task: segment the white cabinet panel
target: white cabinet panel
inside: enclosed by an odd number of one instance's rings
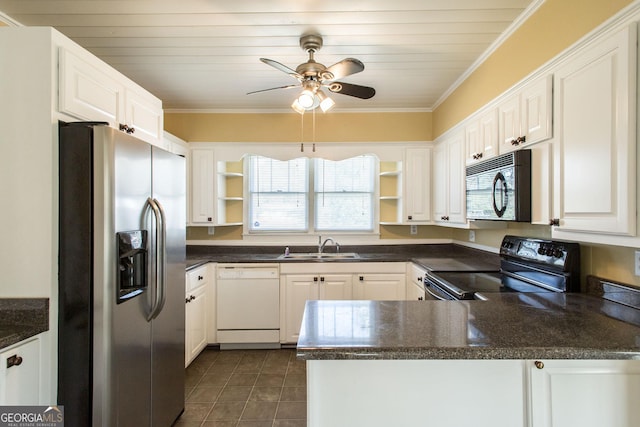
[[[545,361],[528,362],[530,377],[531,427],[572,427],[576,426],[587,427],[634,427],[640,425],[640,406],[636,403],[640,402],[640,361],[549,360]]]
[[[554,216],[561,231],[579,231],[628,235],[635,235],[636,187],[636,129],[635,105],[636,71],[636,27],[630,27],[580,52],[555,73],[557,138],[554,143],[554,181],[556,192],[554,196]]]
[[[431,209],[430,205],[431,197],[431,148],[407,148],[405,151],[405,169],[403,177],[405,185],[404,204],[404,221],[411,223],[422,222],[428,222],[431,218]]]
[[[127,125],[135,129],[134,135],[142,139],[168,151],[172,150],[169,143],[163,143],[163,115],[162,104],[160,100],[147,94],[142,94],[127,88],[126,93],[126,120]]]
[[[479,129],[479,143],[477,146],[477,150],[479,155],[478,160],[488,159],[496,155],[498,151],[498,119],[497,110],[494,109],[487,112],[480,117],[478,121]]]
[[[406,300],[406,276],[401,274],[359,274],[354,281],[354,299],[361,300]]]
[[[498,105],[499,125],[498,137],[500,145],[499,150],[501,154],[515,150],[551,138],[552,134],[552,96],[553,78],[550,74],[529,83],[513,95],[507,98]]]
[[[441,225],[456,224],[462,224],[466,222],[465,177],[465,155],[464,132],[459,132],[440,143],[434,150],[434,220]]]
[[[45,404],[39,400],[39,392],[41,383],[40,360],[42,356],[40,353],[40,343],[39,338],[35,337],[24,341],[0,353],[0,405],[32,405]]]
[[[195,224],[202,224],[213,225],[214,217],[214,184],[215,179],[214,166],[214,153],[212,149],[195,149],[191,151],[191,169],[190,167],[191,178],[190,183],[191,187],[190,198],[190,206],[191,222]]]
[[[208,319],[211,315],[210,311],[211,307],[209,300],[210,283],[213,279],[210,273],[209,264],[191,270],[186,273],[185,312],[185,366],[189,365],[207,345],[210,325]]]
[[[114,128],[124,121],[125,89],[123,85],[111,76],[103,72],[88,62],[66,49],[60,48],[59,53],[59,111],[86,121],[106,121]]]

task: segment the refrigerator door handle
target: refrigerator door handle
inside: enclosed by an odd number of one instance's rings
[[[146,202],[151,208],[155,217],[155,250],[154,259],[156,271],[154,285],[154,300],[150,311],[147,317],[148,322],[152,320],[158,316],[164,306],[166,298],[165,288],[166,278],[165,261],[166,263],[166,231],[165,214],[161,204],[157,199],[153,199],[149,197]]]

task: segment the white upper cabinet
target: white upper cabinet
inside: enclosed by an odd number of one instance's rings
[[[453,223],[458,224],[466,223],[465,181],[464,142],[463,133],[459,132],[442,141],[434,150],[433,174],[434,186],[434,221],[445,225]]]
[[[431,218],[431,148],[416,148],[408,148],[405,150],[404,191],[404,217],[403,222],[410,223],[428,222]]]
[[[152,144],[167,149],[163,144],[163,113],[161,101],[89,53],[72,45],[59,48],[59,82],[58,107],[60,112],[79,119],[89,121],[106,121],[112,127],[120,129]]]
[[[552,135],[552,91],[553,79],[550,74],[531,82],[511,96],[507,98],[498,105],[498,130],[499,150],[501,154],[518,149],[524,146],[549,139]]]
[[[123,85],[88,62],[65,48],[59,48],[59,111],[68,114],[83,120],[100,121],[108,122],[112,127],[116,127],[124,118],[124,105],[125,89]]]
[[[214,186],[215,182],[214,159],[214,153],[213,149],[191,149],[190,179],[190,222],[194,224],[214,226]]]
[[[595,43],[588,45],[570,58],[555,74],[555,118],[557,133],[554,143],[554,231],[576,231],[625,235],[635,235],[636,228],[636,27],[631,26]]]
[[[465,128],[466,162],[467,165],[475,163],[492,157],[496,155],[498,151],[498,114],[495,108],[484,113],[480,116],[469,121]]]

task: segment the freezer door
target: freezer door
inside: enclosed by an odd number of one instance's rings
[[[164,210],[166,233],[166,260],[165,303],[159,314],[152,321],[152,421],[151,426],[171,426],[184,410],[184,394],[185,380],[184,371],[185,337],[185,249],[186,199],[186,174],[184,158],[154,147],[152,151],[153,187],[153,197]]]
[[[93,298],[92,412],[93,426],[149,425],[150,401],[149,393],[151,373],[150,363],[151,341],[150,326],[144,314],[148,311],[147,292],[143,292],[118,304],[117,280],[118,276],[117,233],[122,231],[141,230],[143,221],[142,215],[146,200],[151,194],[151,152],[149,144],[105,126],[95,126],[93,130]]]

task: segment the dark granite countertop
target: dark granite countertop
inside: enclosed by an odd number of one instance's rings
[[[499,266],[499,255],[455,244],[422,244],[420,245],[379,245],[357,246],[341,246],[341,253],[356,252],[360,257],[353,259],[339,259],[325,260],[303,259],[288,259],[284,260],[279,258],[283,253],[284,248],[272,246],[187,246],[187,257],[186,262],[187,270],[200,266],[208,262],[227,263],[264,263],[268,262],[285,263],[312,262],[334,263],[347,262],[399,262],[414,261],[428,268],[427,263],[439,258],[447,258],[452,257],[469,259],[478,262],[487,262]],[[317,246],[298,246],[290,248],[291,253],[313,253],[317,251]],[[332,246],[326,248],[325,252],[333,253],[336,249]]]
[[[492,294],[489,301],[307,301],[297,350],[299,358],[309,360],[359,359],[640,359],[640,310],[584,294],[528,293]]]
[[[0,301],[0,349],[5,348],[45,331],[49,330],[49,300],[45,298],[32,298],[28,299],[8,298],[2,298]]]

